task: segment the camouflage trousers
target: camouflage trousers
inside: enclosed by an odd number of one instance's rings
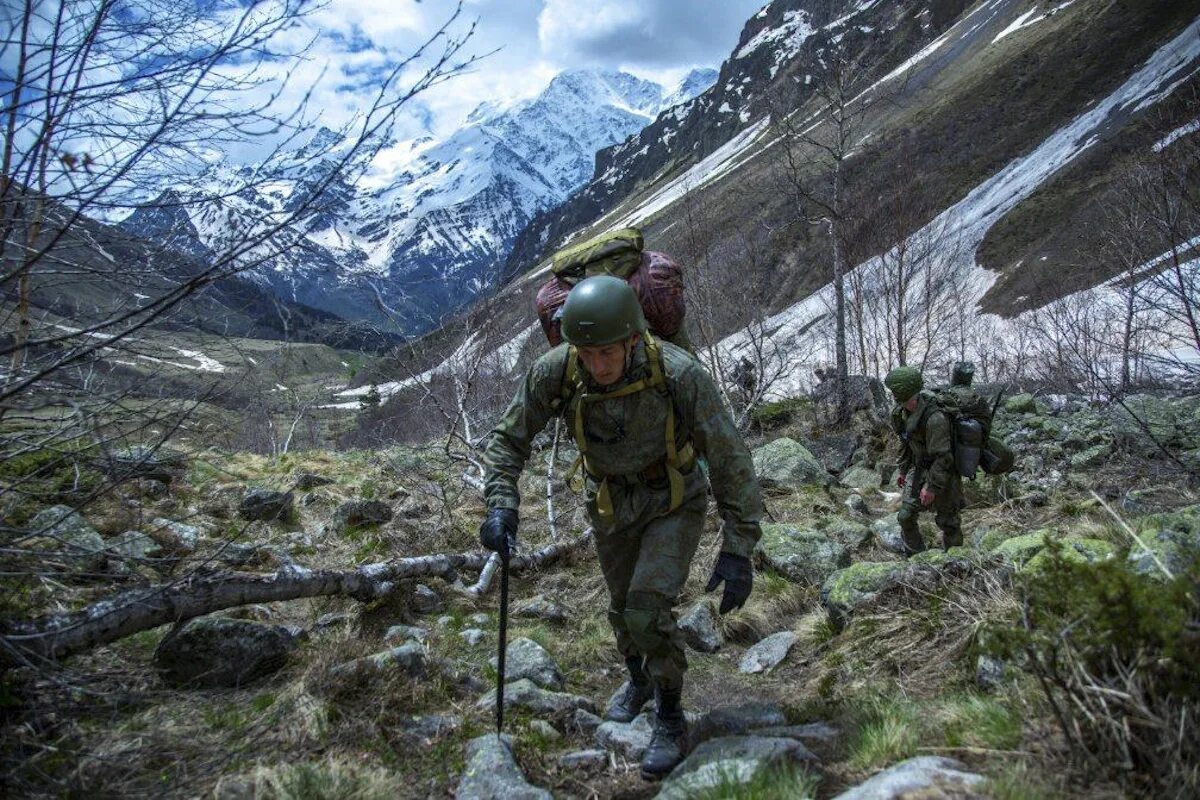
[[[942,534],[943,549],[962,545],[961,510],[963,503],[961,477],[952,475],[946,487],[936,495],[930,507],[935,512],[935,522]],[[911,470],[906,476],[904,498],[897,516],[905,546],[912,553],[923,551],[926,547],[919,531],[918,520],[920,512],[926,509],[919,501],[920,483],[917,476]]]
[[[611,519],[601,519],[596,511],[594,489],[589,492],[588,514],[596,533],[594,537],[598,560],[610,594],[609,620],[615,635],[617,648],[624,658],[643,657],[646,671],[660,688],[681,689],[687,666],[684,637],[676,624],[674,608],[687,577],[703,528],[707,507],[706,482],[701,469],[693,468],[686,476],[683,504],[669,515],[669,488],[639,483],[610,486],[614,512]]]

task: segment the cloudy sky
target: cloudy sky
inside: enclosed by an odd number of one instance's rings
[[[474,24],[474,31],[463,53],[487,56],[467,73],[425,93],[409,107],[396,132],[401,140],[428,134],[440,137],[460,126],[468,113],[482,101],[511,101],[538,93],[558,71],[579,66],[622,69],[666,84],[679,79],[694,66],[717,66],[732,51],[744,23],[766,0],[463,0],[461,14],[450,30],[461,36]],[[330,0],[292,34],[297,42],[315,36],[303,63],[288,67],[294,93],[316,84],[310,108],[319,109],[322,121],[334,127],[354,115],[375,92],[377,77],[433,34],[455,12],[456,0]]]

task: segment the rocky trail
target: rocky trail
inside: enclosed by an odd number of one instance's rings
[[[811,405],[795,404],[756,434],[754,455],[769,512],[757,554],[755,590],[746,608],[721,618],[703,588],[719,543],[713,514],[678,610],[689,645],[688,711],[690,754],[661,784],[642,781],[637,764],[651,736],[651,709],[626,725],[599,718],[624,676],[605,617],[606,593],[571,495],[558,486],[557,541],[545,516],[545,476],[526,474],[522,553],[556,552],[513,573],[504,738],[494,734],[497,594],[474,580],[487,561],[474,555],[412,577],[395,571],[397,554],[471,553],[481,507],[446,465],[427,450],[300,455],[277,460],[211,453],[159,465],[133,476],[121,502],[77,512],[60,504],[29,513],[28,559],[52,557],[58,586],[27,588],[26,602],[60,613],[98,606],[113,584],[137,591],[247,574],[263,581],[294,581],[357,565],[355,575],[382,576],[373,563],[391,563],[393,576],[362,596],[342,593],[237,604],[179,625],[147,629],[75,656],[56,675],[22,665],[6,672],[4,772],[34,796],[53,786],[95,787],[116,795],[259,797],[699,797],[934,798],[1120,795],[1108,776],[1065,768],[1065,743],[1030,673],[989,651],[989,631],[1019,619],[1023,581],[1057,561],[1121,564],[1152,581],[1184,570],[1200,546],[1200,506],[1184,469],[1200,452],[1200,397],[1140,397],[1106,409],[1079,399],[1023,396],[1008,399],[997,428],[1020,454],[1018,472],[969,484],[964,546],[941,551],[932,521],[921,517],[928,550],[906,560],[899,555],[889,440],[878,409],[861,411],[851,431],[830,434]]]

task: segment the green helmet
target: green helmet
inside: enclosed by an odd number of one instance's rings
[[[890,371],[884,381],[885,386],[891,391],[897,402],[904,403],[923,389],[923,377],[920,371],[914,367],[908,366],[901,366]]]
[[[951,386],[968,386],[972,385],[974,377],[975,367],[972,362],[960,361],[955,364],[952,371],[951,382]]]
[[[571,290],[562,308],[561,327],[563,338],[574,346],[602,346],[627,339],[636,333],[645,333],[646,324],[640,303],[634,291],[627,281],[613,276],[602,275],[583,279]]]

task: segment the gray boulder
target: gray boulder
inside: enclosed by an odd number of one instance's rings
[[[872,530],[865,523],[839,517],[835,517],[829,520],[821,532],[828,538],[846,549],[853,550],[867,545],[872,540]],[[838,566],[847,566],[847,562]]]
[[[200,537],[200,529],[194,526],[164,518],[156,518],[151,522],[152,528],[149,533],[161,546],[164,552],[174,555],[187,555],[194,552],[198,545]]]
[[[484,630],[476,628],[469,628],[460,632],[459,636],[464,642],[473,647],[478,645],[485,640],[487,635]]]
[[[443,598],[431,588],[423,584],[417,584],[410,598],[410,606],[415,613],[422,614],[430,614],[442,611],[446,607]]]
[[[829,576],[822,586],[821,599],[835,628],[841,630],[855,609],[875,598],[879,592],[895,584],[905,575],[906,567],[903,562],[858,562]]]
[[[629,723],[605,721],[600,724],[594,734],[596,744],[604,749],[621,755],[629,761],[639,761],[649,744],[653,731],[653,714],[648,712],[639,715]]]
[[[688,646],[700,652],[711,653],[718,651],[723,643],[723,639],[716,616],[710,603],[702,601],[695,604],[678,622],[679,629],[683,631]]]
[[[843,434],[827,433],[817,438],[810,439],[809,446],[811,452],[816,456],[828,472],[838,473],[848,468],[858,447],[858,438],[856,434],[850,433]]]
[[[587,734],[593,733],[602,723],[603,721],[599,716],[583,709],[578,709],[570,715],[567,726],[571,730]]]
[[[791,631],[781,631],[763,639],[748,649],[744,655],[739,665],[739,671],[743,673],[752,674],[768,672],[784,660],[792,647],[798,639],[798,635]]]
[[[566,754],[559,758],[558,765],[562,768],[570,770],[599,770],[605,768],[608,764],[608,755],[606,751],[599,749],[589,749]]]
[[[839,482],[846,487],[862,491],[880,489],[881,481],[879,473],[875,470],[860,466],[853,466],[843,472],[840,477]]]
[[[336,676],[344,676],[362,672],[382,674],[396,670],[402,671],[413,677],[424,677],[430,670],[430,660],[427,652],[423,646],[416,642],[410,641],[400,645],[374,654],[336,665],[330,672]]]
[[[462,718],[457,716],[436,714],[436,715],[415,716],[403,718],[397,723],[397,727],[403,736],[429,746],[434,740],[461,729],[463,722]]]
[[[576,710],[581,709],[594,713],[596,708],[589,699],[574,695],[542,689],[526,677],[505,685],[504,705],[506,709],[519,708],[528,710],[535,714],[562,717],[566,717]],[[496,705],[496,692],[493,688],[476,705],[481,709],[494,709]]]
[[[870,510],[865,500],[860,494],[855,493],[849,495],[845,501],[845,505],[851,512],[865,517],[870,515]]]
[[[564,682],[562,674],[557,664],[549,653],[539,643],[527,638],[519,638],[507,644],[506,653],[506,681],[529,679],[542,688],[559,691],[563,688]],[[489,660],[493,668],[498,668],[498,659],[494,656]]]
[[[26,527],[29,533],[48,539],[51,543],[47,549],[57,550],[61,559],[74,569],[90,571],[102,569],[106,560],[105,543],[98,532],[76,510],[64,505],[56,505],[40,511]]]
[[[455,792],[455,800],[552,800],[552,794],[528,783],[513,757],[511,737],[489,733],[471,740],[467,746],[467,763]]]
[[[657,797],[661,800],[684,800],[721,786],[728,786],[730,782],[747,783],[762,769],[785,764],[811,764],[815,768],[819,760],[797,739],[757,736],[728,736],[701,743],[669,776]]]
[[[293,487],[298,490],[307,491],[322,486],[334,484],[336,482],[331,478],[310,473],[301,473],[295,476]]]
[[[238,514],[243,519],[253,521],[261,521],[282,520],[290,518],[293,508],[293,496],[291,492],[284,492],[260,488],[250,488],[245,493],[239,505]]]
[[[761,485],[770,488],[797,489],[809,486],[822,486],[830,483],[830,476],[824,466],[806,447],[792,439],[784,437],[773,441],[755,450],[752,455],[755,471]]]
[[[428,638],[428,633],[427,629],[419,627],[404,625],[391,625],[386,631],[384,635],[384,641],[388,643],[397,642],[402,642],[410,640],[419,642],[423,642]]]
[[[125,480],[137,478],[167,483],[182,474],[187,469],[187,457],[183,453],[164,447],[135,446],[107,454],[99,463],[100,469],[109,476],[118,480]]]
[[[902,555],[906,553],[907,549],[904,543],[899,523],[895,514],[889,514],[874,521],[871,525],[871,530],[879,546],[886,551]]]
[[[702,716],[693,728],[692,735],[693,742],[697,743],[725,736],[742,735],[756,729],[785,726],[787,721],[783,710],[778,704],[756,702],[735,706],[715,708]]]
[[[239,620],[217,617],[204,617],[190,621],[178,633],[165,637],[156,648],[154,660],[164,679],[172,685],[196,688],[220,688],[241,686],[281,668],[295,645],[295,638],[285,629],[248,620]]]
[[[123,533],[108,542],[108,549],[119,558],[136,561],[156,557],[161,551],[161,546],[152,538],[145,534],[138,531],[131,530]]]
[[[340,530],[366,525],[377,525],[390,521],[393,516],[393,510],[388,504],[375,500],[352,500],[342,504],[334,511],[334,518]]]
[[[535,597],[517,604],[513,608],[513,615],[517,617],[540,619],[552,622],[566,622],[568,615],[566,608],[562,604],[541,595]]]
[[[877,774],[862,784],[838,795],[834,800],[899,800],[918,796],[932,800],[939,798],[948,798],[962,799],[986,796],[981,792],[976,792],[986,780],[982,775],[966,772],[963,764],[955,759],[933,756],[921,756],[901,762]]]
[[[850,556],[846,548],[820,533],[787,524],[763,523],[762,536],[756,547],[756,556],[762,564],[793,582],[809,584],[819,584],[830,574],[838,569],[850,565]]]

